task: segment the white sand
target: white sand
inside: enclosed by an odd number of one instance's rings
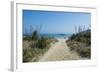
[[[70,51],[68,45],[67,47],[66,40],[69,38],[57,38],[58,40],[58,42],[57,42],[50,47],[50,48],[39,61],[55,61],[68,60],[76,60],[80,59],[80,57],[77,53]]]

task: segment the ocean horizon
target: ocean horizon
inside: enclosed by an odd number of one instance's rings
[[[44,33],[39,35],[44,37],[51,38],[67,38],[71,36],[72,34],[71,33],[69,34],[70,33],[65,34],[61,33],[59,34],[55,33],[57,34],[51,33]],[[23,36],[31,36],[31,34],[23,34]]]

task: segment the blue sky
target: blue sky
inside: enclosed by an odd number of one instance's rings
[[[23,33],[30,33],[30,29],[31,25],[34,29],[37,29],[37,27],[41,26],[40,33],[74,33],[75,31],[75,26],[85,26],[86,29],[91,23],[91,15],[90,13],[86,13],[70,12],[62,12],[48,11],[44,11],[28,10],[23,10]]]

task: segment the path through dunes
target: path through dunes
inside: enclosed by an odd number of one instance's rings
[[[68,46],[67,45],[65,41],[67,40],[65,39],[58,39],[58,42],[57,42],[51,46],[49,50],[45,53],[43,57],[39,59],[41,60],[38,61],[55,61],[68,60],[76,60],[80,59],[80,57],[77,53],[70,51]]]

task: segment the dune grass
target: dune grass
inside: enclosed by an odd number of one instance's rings
[[[91,31],[84,31],[86,32],[76,33],[78,34],[74,34],[69,38],[70,39],[66,41],[68,45],[69,46],[71,51],[76,51],[81,57],[86,58],[91,58]]]
[[[52,38],[41,37],[36,33],[38,32],[33,32],[32,36],[27,36],[23,38],[23,61],[24,63],[29,62],[34,62],[38,61],[40,57],[42,57],[45,52],[49,49],[51,43],[57,42],[56,41],[56,40]]]

